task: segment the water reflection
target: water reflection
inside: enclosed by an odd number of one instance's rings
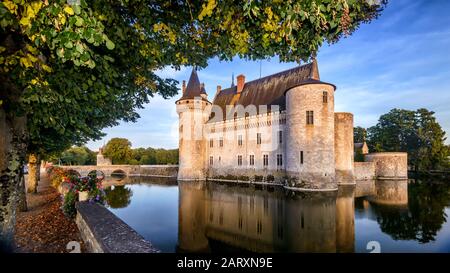
[[[243,250],[255,252],[353,252],[354,238],[354,206],[353,189],[346,189],[338,192],[314,193],[295,193],[276,188],[271,192],[251,186],[246,187],[195,182],[179,182],[180,201],[179,206],[179,251],[186,252],[236,250]]]
[[[178,182],[178,187],[171,182],[159,181],[155,184],[164,186],[147,186],[155,183],[134,182],[130,185],[120,185],[106,191],[110,209],[150,241],[167,252],[220,252],[235,251],[266,252],[367,252],[366,246],[369,241],[380,241],[383,252],[408,251],[450,251],[450,227],[446,220],[450,204],[450,186],[443,183],[432,183],[428,181],[409,182],[403,181],[368,181],[359,183],[355,186],[340,187],[337,192],[318,192],[304,193],[288,191],[281,188],[262,188],[261,186],[196,182]],[[177,223],[177,232],[172,229],[166,231],[156,227],[170,221]],[[159,208],[150,212],[149,204]],[[172,194],[174,190],[178,191],[177,195]]]
[[[131,189],[126,187],[123,185],[119,185],[117,186],[112,186],[108,188],[105,189],[106,197],[107,204],[112,208],[124,208],[128,206],[129,205],[131,201],[132,193]]]
[[[423,181],[411,181],[409,184],[400,186],[396,185],[379,185],[385,192],[374,197],[368,198],[373,202],[369,204],[364,204],[364,200],[357,200],[357,209],[360,210],[370,211],[371,218],[377,221],[381,230],[385,233],[389,235],[395,240],[413,240],[422,243],[427,243],[435,240],[438,233],[442,228],[447,216],[445,210],[450,204],[450,186],[446,183]],[[394,196],[394,200],[386,200],[386,196]]]

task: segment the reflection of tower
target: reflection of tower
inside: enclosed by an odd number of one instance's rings
[[[179,221],[178,244],[177,251],[182,252],[209,252],[208,240],[205,236],[205,194],[206,194],[204,182],[184,181],[186,182],[179,181],[178,185],[179,189]]]
[[[355,234],[354,211],[355,213],[354,201],[355,187],[350,185],[346,186],[339,186],[338,195],[336,201],[336,251],[339,252],[351,253],[354,252]]]
[[[309,193],[304,196],[294,198],[286,201],[286,216],[285,220],[287,229],[287,236],[290,236],[285,240],[288,244],[287,251],[292,252],[336,252],[336,192],[324,192],[322,193]]]

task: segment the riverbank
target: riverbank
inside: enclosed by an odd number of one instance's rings
[[[84,252],[84,246],[81,238],[80,233],[74,220],[70,219],[65,216],[60,208],[62,204],[62,200],[60,195],[57,190],[50,186],[48,176],[43,172],[41,172],[41,180],[36,194],[28,193],[27,196],[28,212],[17,212],[15,239],[16,246],[14,252],[27,253],[66,253],[71,251],[66,249],[67,244],[72,241],[80,242],[82,252]]]

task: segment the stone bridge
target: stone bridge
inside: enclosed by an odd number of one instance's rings
[[[80,166],[75,165],[71,166],[59,166],[67,171],[74,171],[82,176],[87,176],[90,172],[95,171],[100,171],[107,177],[113,174],[127,176],[138,176],[161,177],[176,178],[178,170],[178,165],[106,165],[102,166],[92,165],[86,165]]]

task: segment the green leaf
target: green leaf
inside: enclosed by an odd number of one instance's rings
[[[115,48],[115,44],[110,40],[108,40],[110,39],[106,40],[106,46],[109,50],[113,50]]]
[[[79,27],[81,27],[83,25],[84,21],[82,18],[77,16],[76,19],[75,25]]]
[[[73,48],[73,43],[70,41],[67,42],[63,45],[67,48]]]

